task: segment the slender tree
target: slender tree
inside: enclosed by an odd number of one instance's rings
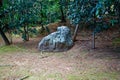
[[[39,14],[39,10],[40,10],[39,6],[35,6],[35,4],[39,4],[37,0],[25,0],[27,1],[23,0],[6,0],[4,5],[1,7],[0,14],[2,17],[0,21],[1,23],[1,27],[0,27],[2,31],[1,32],[1,33],[4,38],[2,39],[6,39],[3,41],[8,42],[5,40],[8,40],[4,37],[3,33],[5,33],[7,31],[11,31],[16,34],[22,34],[22,38],[26,41],[28,41],[29,40],[30,26],[34,25],[32,24],[37,24],[37,21],[38,23],[40,18]],[[8,44],[7,42],[6,44]],[[5,26],[6,25],[8,26]]]
[[[120,1],[118,0],[71,0],[69,4],[68,17],[70,19],[72,24],[77,25],[81,23],[81,22],[87,24],[91,24],[90,27],[92,28],[93,32],[93,36],[92,43],[93,41],[92,48],[95,48],[95,34],[103,30],[109,29],[111,27],[107,24],[113,24],[111,25],[115,24],[116,20],[115,19],[113,20],[114,19],[109,19],[109,21],[106,21],[103,19],[108,18],[110,17],[108,16],[115,16],[117,15],[115,15],[117,10],[118,14],[117,17],[118,15],[119,17],[119,12],[118,5],[116,5],[114,3]],[[74,31],[77,33],[76,31],[79,31],[77,30]],[[116,10],[115,7],[115,5],[116,6]]]
[[[5,36],[5,32],[3,30],[4,26],[3,29],[0,21],[0,33],[6,45],[10,45],[10,43],[6,35]],[[0,9],[2,6],[2,0],[0,0]],[[4,15],[5,14],[0,14],[0,20]]]
[[[65,0],[59,0],[60,6],[61,18],[61,22],[66,22],[66,20],[64,10],[63,8],[65,3],[66,3]]]

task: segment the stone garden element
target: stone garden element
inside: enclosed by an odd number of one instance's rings
[[[54,32],[45,37],[39,42],[38,49],[41,51],[66,51],[72,47],[73,45],[73,43],[71,33],[69,28],[65,26],[60,26],[62,27],[58,27],[56,32]]]

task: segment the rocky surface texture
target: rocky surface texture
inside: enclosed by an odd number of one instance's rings
[[[69,28],[65,26],[60,26],[62,27],[58,27],[56,32],[54,32],[45,37],[39,42],[38,49],[41,51],[66,51],[72,47],[73,45],[73,43],[71,33]]]

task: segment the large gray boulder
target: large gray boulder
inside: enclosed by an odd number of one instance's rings
[[[66,51],[72,47],[73,45],[73,43],[70,30],[69,28],[65,26],[60,26],[62,27],[58,27],[56,32],[54,32],[45,37],[39,42],[38,49],[41,51]]]

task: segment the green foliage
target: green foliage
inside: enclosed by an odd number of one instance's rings
[[[80,23],[81,22],[87,23],[92,25],[90,26],[95,26],[91,28],[95,30],[94,32],[96,33],[97,32],[103,31],[101,30],[107,29],[111,26],[108,25],[111,24],[113,25],[118,22],[117,19],[110,20],[112,19],[108,17],[111,16],[118,16],[118,14],[116,14],[116,7],[115,2],[117,2],[117,0],[94,0],[96,1],[90,0],[74,0],[70,1],[68,13],[68,17],[71,21],[71,23],[75,25]],[[109,18],[109,21],[104,21],[105,18]]]
[[[45,1],[41,1],[42,7],[41,14],[43,15],[41,15],[43,20],[42,21],[43,23],[41,24],[48,24],[59,20],[60,18],[60,11],[59,6],[60,8],[59,0],[43,0]]]
[[[0,10],[1,15],[5,15],[0,19],[1,27],[4,27],[2,28],[6,27],[5,28],[8,27],[8,30],[16,31],[16,30],[18,31],[24,26],[36,23],[39,19],[38,16],[39,18],[39,12],[38,14],[39,8],[34,7],[35,3],[37,3],[37,0],[6,0],[3,4],[3,5]],[[8,26],[3,26],[6,25]]]
[[[5,25],[7,25],[7,27],[15,33],[19,33],[23,32],[21,28],[25,27],[29,27],[28,28],[36,24],[37,26],[37,24],[41,25],[40,24],[44,25],[49,23],[54,22],[60,19],[60,11],[59,6],[60,8],[59,0],[5,0],[3,3],[3,5],[0,10],[0,15],[4,16],[0,19],[1,26],[0,27],[4,28],[5,27],[6,29]]]
[[[40,25],[42,26],[59,20],[63,18],[60,16],[64,14],[64,17],[68,16],[69,20],[70,18],[71,23],[75,25],[80,23],[81,22],[88,23],[93,30],[94,28],[94,31],[95,33],[108,29],[115,24],[118,23],[118,19],[111,18],[108,17],[111,16],[118,16],[119,12],[118,6],[115,4],[120,3],[120,1],[118,0],[85,0],[5,0],[3,1],[3,5],[0,9],[0,16],[2,16],[0,19],[0,27],[2,28],[4,32],[9,31],[9,30],[16,34],[23,34],[21,35],[25,38],[28,33],[37,33],[33,30],[31,30],[33,26]],[[109,18],[109,20],[110,21],[105,21],[103,20],[107,18]]]

